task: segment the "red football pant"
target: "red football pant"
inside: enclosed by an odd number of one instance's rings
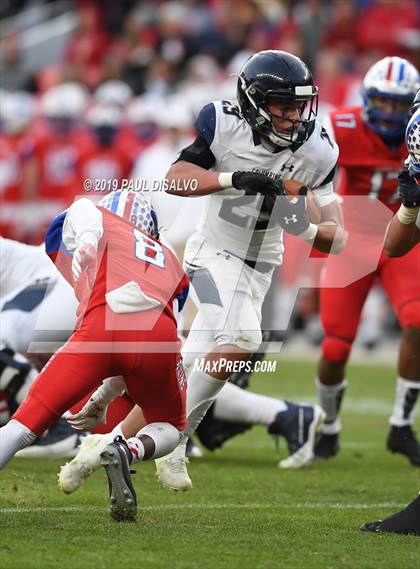
[[[99,386],[105,378],[120,375],[124,376],[128,393],[133,401],[141,406],[146,422],[169,422],[181,431],[186,427],[185,408],[186,380],[183,372],[175,323],[167,314],[158,309],[138,313],[110,315],[107,308],[107,326],[105,326],[105,306],[98,306],[86,315],[80,328],[73,334],[65,345],[53,355],[29,390],[28,394],[12,418],[20,422],[39,436],[54,423],[66,411]],[[155,346],[158,341],[173,349],[158,353],[149,353],[147,343]],[[125,345],[130,342],[136,344],[135,353],[127,353]],[[143,329],[137,329],[139,320]],[[95,351],[91,350],[94,341]]]
[[[398,317],[401,327],[405,328],[409,326],[420,327],[420,248],[417,246],[404,256],[399,258],[389,258],[382,254],[376,271],[369,274],[344,288],[321,288],[320,295],[320,304],[321,318],[325,334],[323,345],[323,357],[334,363],[344,363],[349,357],[352,344],[356,335],[363,307],[368,294],[376,279],[379,279]],[[323,280],[329,280],[331,276],[329,272],[338,271],[338,274],[344,275],[355,269],[337,257],[327,265]]]

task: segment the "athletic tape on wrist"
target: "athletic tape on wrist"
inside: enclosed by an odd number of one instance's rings
[[[311,223],[308,227],[303,233],[298,236],[306,241],[312,241],[314,240],[316,236],[318,231],[318,227],[316,224]]]
[[[229,172],[220,172],[218,176],[218,182],[223,188],[227,188],[232,187],[232,182],[233,172],[227,173]]]
[[[399,209],[397,213],[397,217],[401,223],[406,224],[414,224],[416,221],[420,209],[420,205],[419,207],[415,207],[409,208],[405,206],[402,204]]]

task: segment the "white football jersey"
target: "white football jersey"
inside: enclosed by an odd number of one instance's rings
[[[199,133],[207,142],[215,158],[214,170],[219,172],[248,171],[259,171],[273,175],[283,180],[294,179],[314,190],[319,206],[323,207],[335,200],[331,178],[338,156],[338,147],[318,121],[313,122],[313,130],[306,142],[300,145],[295,145],[272,152],[262,145],[259,137],[242,117],[235,101],[216,101],[205,106],[198,117],[196,127]],[[263,197],[259,195],[245,195],[245,191],[229,188],[207,196],[197,229],[207,241],[216,246],[223,244],[224,249],[242,258],[263,261],[275,264],[281,263],[283,249],[281,228],[268,214],[260,211]]]
[[[0,298],[17,291],[39,280],[47,279],[56,280],[58,276],[58,272],[54,265],[45,252],[44,245],[36,246],[29,245],[8,239],[0,237]]]

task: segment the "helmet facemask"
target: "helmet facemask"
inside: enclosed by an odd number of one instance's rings
[[[388,139],[403,138],[409,117],[409,112],[411,105],[412,99],[400,99],[388,96],[385,94],[369,92],[363,94],[364,108],[364,115],[368,125],[384,139]],[[386,100],[393,104],[395,110],[386,110],[382,108]]]
[[[310,85],[295,86],[291,89],[279,89],[264,91],[255,83],[247,85],[245,79],[240,75],[238,81],[240,86],[239,93],[243,92],[250,104],[247,111],[243,114],[246,121],[250,124],[251,128],[270,140],[275,146],[287,147],[294,143],[302,143],[306,141],[310,133],[310,126],[317,116],[318,106],[318,98],[317,87]],[[269,105],[277,103],[283,104],[287,111],[281,114],[270,112]],[[273,120],[279,119],[285,121],[284,129],[276,129]],[[297,115],[297,118],[291,118],[293,114]],[[293,106],[297,112],[293,113]]]

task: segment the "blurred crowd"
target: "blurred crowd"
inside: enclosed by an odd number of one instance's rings
[[[321,114],[335,107],[358,103],[360,80],[372,63],[386,55],[400,55],[418,66],[420,49],[419,28],[420,9],[417,0],[205,0],[147,1],[123,0],[38,2],[21,0],[1,2],[0,74],[0,232],[3,236],[31,243],[40,243],[46,223],[85,190],[111,191],[122,179],[141,178],[154,163],[161,177],[175,155],[193,136],[194,119],[201,107],[212,99],[235,98],[236,88],[235,74],[250,54],[263,49],[282,49],[299,56],[309,65],[319,86]],[[40,35],[45,29],[55,29],[64,22],[71,22],[62,38],[59,57],[51,57],[57,43],[45,44],[45,65],[29,65],[30,47],[24,39],[33,13],[38,19],[32,27]]]

